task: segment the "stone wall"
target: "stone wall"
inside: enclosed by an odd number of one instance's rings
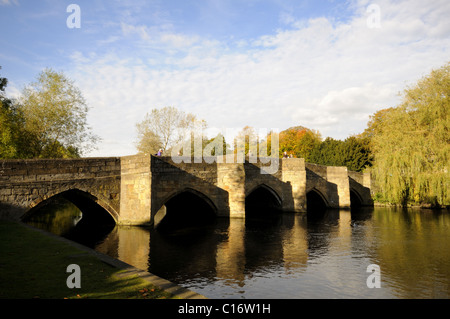
[[[331,201],[332,207],[341,208],[350,208],[350,195],[348,174],[347,167],[339,167],[327,166],[327,182],[333,186],[328,188],[328,197],[334,199]],[[337,192],[334,191],[336,186]]]
[[[169,157],[152,157],[151,163],[152,181],[152,187],[151,191],[152,201],[152,218],[166,202],[178,194],[184,191],[190,191],[201,197],[206,201],[210,203],[218,216],[229,216],[230,207],[228,194],[227,190],[221,187],[218,182],[220,176],[222,172],[223,164],[209,163],[204,159],[200,162],[195,163],[184,162],[175,162]]]
[[[302,212],[306,211],[306,201],[305,194],[306,178],[305,163],[304,159],[290,158],[286,159],[271,159],[274,161],[276,160],[277,170],[272,173],[274,174],[264,174],[261,169],[267,168],[267,164],[259,162],[255,163],[245,163],[245,180],[246,190],[245,195],[247,196],[256,188],[261,185],[264,185],[270,188],[281,198],[282,204],[281,210],[293,212]]]
[[[370,173],[366,173],[349,171],[348,174],[349,180],[350,190],[356,192],[357,195],[363,206],[372,206],[374,203],[372,198],[371,189],[371,177]]]
[[[53,196],[66,191],[76,189],[91,196],[91,198],[104,208],[116,219],[118,215],[120,202],[120,158],[85,158],[83,159],[50,159],[28,160],[0,160],[0,213],[2,217],[9,218],[16,220],[20,219],[25,212],[47,199]]]
[[[151,168],[151,159],[150,155],[134,155],[134,156],[121,157],[120,184],[120,215],[118,223],[124,225],[143,224],[143,225],[151,223],[151,194],[152,176],[150,168]]]
[[[290,159],[283,159],[281,163],[281,180],[288,184],[288,189],[290,190],[292,197],[292,203],[287,199],[283,208],[289,211],[302,212],[306,212],[306,185],[307,181],[305,161],[306,160],[302,159],[288,158]]]
[[[196,191],[209,199],[215,207],[218,216],[225,216],[233,218],[243,218],[245,214],[245,199],[251,192],[262,185],[268,187],[281,198],[283,210],[301,212],[306,211],[305,187],[306,177],[304,159],[298,159],[274,159],[262,161],[238,163],[208,159],[191,161],[187,158],[177,158],[175,163],[170,157],[153,157],[151,162],[152,180],[152,215],[155,215],[165,202],[180,192],[191,189]],[[277,169],[271,170],[272,174],[267,173],[269,167]]]
[[[350,207],[350,198],[348,174],[346,167],[338,167],[326,166],[308,163],[306,163],[306,174],[307,178],[306,187],[306,193],[312,190],[315,190],[321,194],[324,198],[328,207],[333,208],[346,208]]]

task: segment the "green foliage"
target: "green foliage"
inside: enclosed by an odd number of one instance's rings
[[[212,156],[225,155],[232,152],[230,149],[230,146],[226,143],[226,139],[223,135],[219,133],[216,137],[209,139],[203,140],[203,151],[206,156]],[[216,155],[216,151],[217,149],[217,153]]]
[[[294,158],[304,158],[306,162],[331,166],[346,166],[349,170],[361,172],[372,164],[372,153],[370,147],[370,139],[365,136],[351,136],[344,141],[338,140],[328,137],[322,141],[320,133],[301,126],[292,127],[279,133],[279,156],[283,158],[285,151],[289,158],[291,154]],[[267,135],[267,144],[270,151],[271,136]]]
[[[347,166],[348,169],[354,171],[361,172],[372,165],[373,158],[372,153],[370,149],[370,139],[362,137],[351,136],[344,141],[343,152],[342,156],[344,160],[343,161],[343,166]]]
[[[371,144],[374,154],[373,176],[384,200],[396,204],[412,204],[449,205],[450,201],[449,183],[450,179],[448,168],[450,156],[450,63],[437,70],[433,70],[430,74],[419,81],[415,86],[405,89],[402,103],[397,107],[380,111],[373,116],[366,131],[367,135],[371,136]]]
[[[360,172],[372,165],[372,157],[368,138],[364,137],[351,136],[344,141],[338,140],[328,137],[313,149],[309,158],[309,162],[322,165],[335,166],[345,166],[350,170]]]
[[[55,72],[49,68],[39,74],[37,81],[31,84],[24,89],[18,101],[13,101],[3,96],[3,92],[7,82],[5,78],[0,79],[2,93],[1,98],[0,121],[1,132],[0,137],[0,158],[68,158],[79,157],[84,152],[92,148],[99,138],[91,133],[86,118],[88,109],[80,90],[62,73]]]
[[[4,92],[8,82],[6,78],[0,78],[0,158],[19,158],[22,154],[22,146],[30,141],[23,128],[24,121],[23,120],[23,115],[16,105],[14,101],[6,97]]]
[[[13,135],[14,129],[13,129],[11,116],[9,110],[5,108],[2,103],[0,110],[0,158],[14,158],[17,151],[13,139]]]
[[[340,160],[341,156],[340,151],[342,147],[343,142],[329,137],[328,137],[313,149],[310,156],[309,161],[312,163],[323,165],[338,166],[342,165]]]

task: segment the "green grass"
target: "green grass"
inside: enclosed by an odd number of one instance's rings
[[[0,221],[0,299],[29,299],[33,298],[50,299],[80,299],[84,298],[93,299],[165,299],[174,298],[171,294],[164,292],[138,276],[127,276],[119,269],[105,263],[84,251],[75,247],[17,223],[6,221]],[[66,283],[67,279],[72,273],[67,271],[67,265],[76,264],[80,266],[81,272],[81,288],[68,288]]]

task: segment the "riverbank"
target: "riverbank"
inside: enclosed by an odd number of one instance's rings
[[[374,207],[384,207],[403,208],[418,209],[439,210],[446,210],[450,211],[450,205],[436,205],[424,203],[422,204],[406,204],[408,205],[395,204],[386,202],[374,201]]]
[[[170,282],[76,243],[24,224],[8,221],[0,220],[0,299],[30,299],[34,298],[47,299],[203,299],[204,297]],[[80,288],[69,288],[67,284],[68,278],[71,283],[75,271],[68,271],[68,266],[73,264],[78,265],[80,270]]]

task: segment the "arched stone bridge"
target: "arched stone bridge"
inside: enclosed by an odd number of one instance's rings
[[[173,203],[183,204],[183,196],[187,194],[208,207],[218,216],[243,218],[252,204],[259,209],[269,207],[289,212],[306,212],[309,207],[318,203],[330,208],[349,208],[354,205],[365,206],[373,205],[370,193],[370,175],[347,171],[346,167],[332,167],[310,164],[301,159],[271,159],[271,165],[276,164],[277,171],[263,174],[261,170],[267,168],[267,164],[260,161],[239,163],[217,163],[217,159],[211,163],[211,159],[202,159],[189,163],[181,162],[175,158],[140,155],[105,158],[15,160],[0,160],[0,217],[21,220],[55,196],[62,196],[79,206],[82,211],[86,208],[90,211],[100,209],[109,213],[117,224],[130,225],[149,225],[158,223],[163,215],[165,207]]]

